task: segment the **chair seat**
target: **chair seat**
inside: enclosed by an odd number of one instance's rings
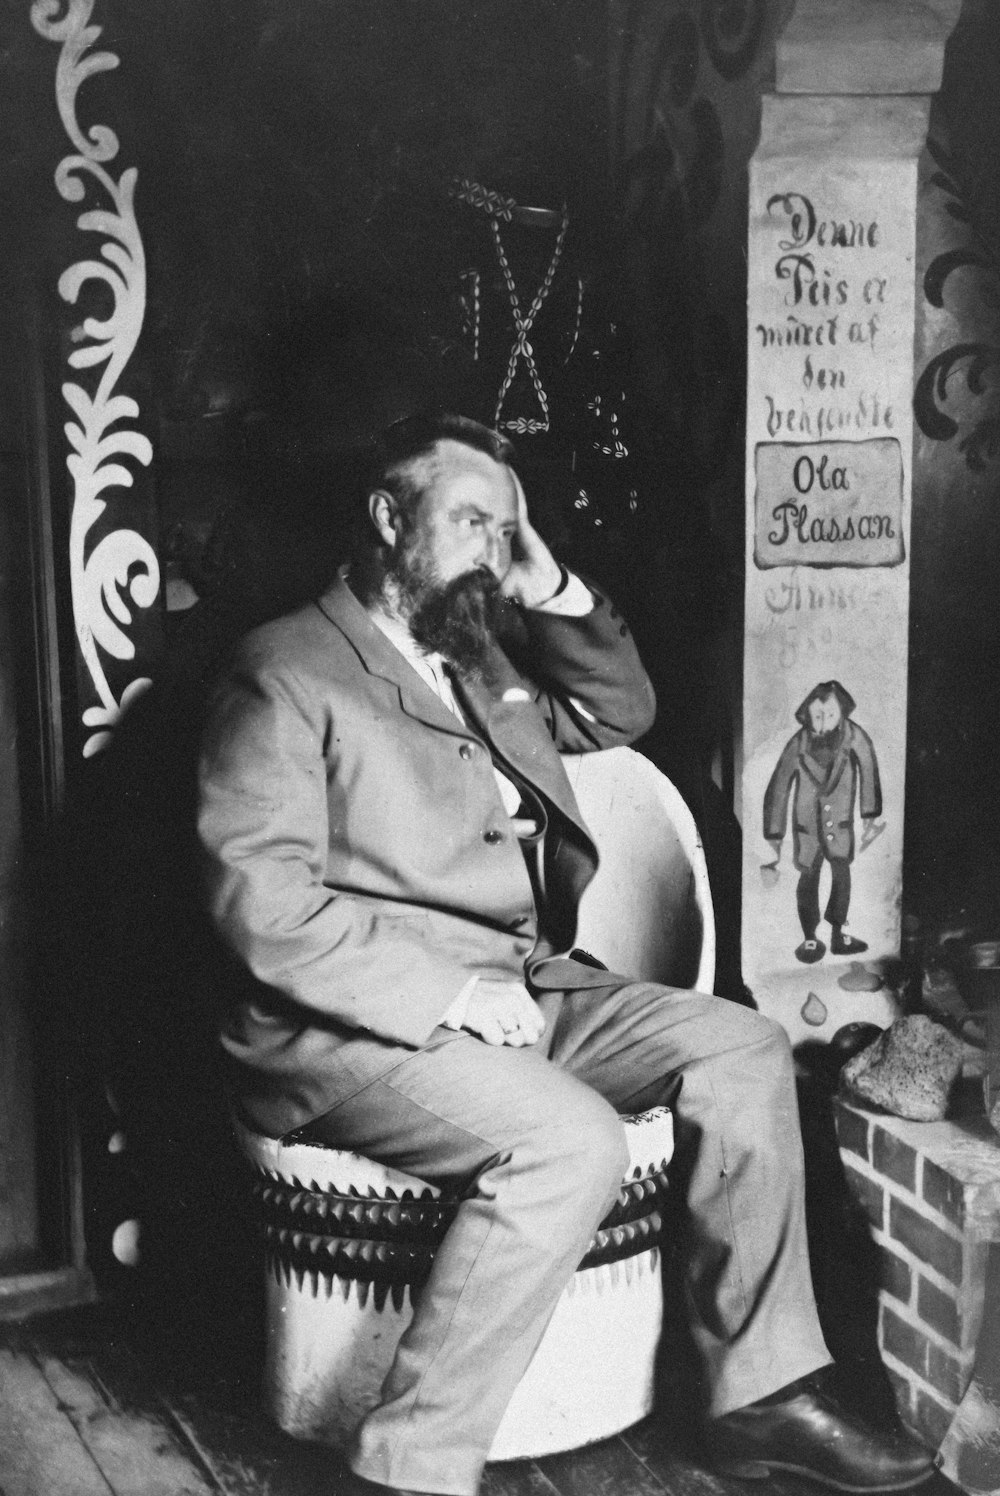
[[[265,1234],[268,1304],[267,1396],[275,1419],[287,1433],[342,1445],[375,1402],[398,1341],[412,1315],[412,1291],[426,1278],[436,1245],[447,1229],[459,1202],[423,1180],[348,1151],[265,1138],[235,1122],[238,1145],[255,1170],[254,1187]],[[541,1455],[607,1437],[643,1417],[652,1407],[654,1361],[663,1315],[660,1257],[667,1166],[673,1151],[673,1124],[669,1110],[657,1108],[624,1120],[630,1158],[619,1195],[559,1303],[531,1365],[512,1399],[491,1451],[492,1460]]]

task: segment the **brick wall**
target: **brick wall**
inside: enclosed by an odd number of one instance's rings
[[[937,1449],[972,1375],[976,1338],[981,1321],[988,1241],[1000,1235],[1000,1143],[984,1121],[920,1123],[865,1112],[839,1100],[836,1110],[838,1139],[848,1183],[871,1225],[880,1256],[879,1343],[903,1419]]]

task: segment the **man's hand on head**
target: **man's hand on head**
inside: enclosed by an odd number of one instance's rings
[[[516,474],[512,473],[517,492],[517,528],[512,547],[512,564],[501,584],[501,594],[527,608],[535,608],[550,600],[560,587],[563,575],[562,569],[553,556],[546,543],[530,523],[524,491]]]
[[[520,1047],[536,1043],[544,1031],[544,1019],[538,1007],[524,986],[514,981],[489,980],[481,977],[477,981],[470,998],[462,1027],[482,1038],[487,1044]]]

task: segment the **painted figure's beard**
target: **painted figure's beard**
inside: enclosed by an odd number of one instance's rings
[[[439,653],[462,676],[488,682],[490,677],[489,663],[505,601],[501,594],[499,582],[491,572],[478,570],[464,573],[445,584],[440,583],[424,555],[418,550],[400,556],[394,575],[407,610],[409,630],[415,642],[425,651]]]
[[[842,737],[842,722],[834,728],[826,731],[817,731],[810,729],[810,746],[814,749],[833,749],[837,747]]]

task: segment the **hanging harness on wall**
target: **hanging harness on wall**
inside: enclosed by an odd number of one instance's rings
[[[448,189],[453,200],[485,219],[495,271],[483,260],[458,272],[462,331],[475,362],[485,373],[491,404],[490,417],[495,428],[530,440],[521,448],[522,460],[543,465],[545,492],[560,505],[567,536],[634,523],[639,503],[629,441],[624,432],[626,396],[618,329],[599,298],[585,291],[585,278],[573,265],[569,210],[531,207],[469,178],[457,178]],[[534,257],[537,288],[528,302],[525,287],[531,271],[521,268],[520,259]],[[543,234],[555,234],[549,251]],[[513,240],[522,231],[521,245]]]
[[[506,370],[498,392],[493,419],[494,427],[522,435],[547,432],[552,428],[549,401],[539,370],[535,351],[528,337],[551,290],[562,255],[570,218],[566,206],[557,214],[551,210],[520,207],[516,202],[467,179],[459,179],[452,185],[452,196],[488,215],[491,238],[507,296],[515,336],[509,352]],[[540,284],[526,312],[522,312],[521,299],[501,233],[500,221],[542,225],[554,223],[558,226],[554,248]],[[480,273],[470,269],[462,274],[463,292],[470,305],[464,307],[473,342],[473,357],[480,359],[482,302]],[[534,414],[503,418],[504,408],[522,360],[542,418]],[[577,276],[578,287],[575,343],[582,311],[583,283]]]

